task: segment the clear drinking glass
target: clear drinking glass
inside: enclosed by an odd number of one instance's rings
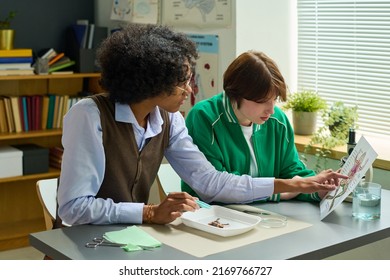
[[[365,220],[372,220],[380,218],[381,210],[381,185],[376,183],[370,182],[365,182],[355,187],[357,188],[353,189],[352,216]]]

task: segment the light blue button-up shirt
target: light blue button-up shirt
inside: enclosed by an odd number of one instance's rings
[[[82,224],[91,223],[95,224],[124,223],[138,224],[142,223],[143,203],[131,203],[127,202],[115,203],[110,199],[95,198],[102,183],[106,164],[102,138],[102,129],[100,119],[100,113],[96,104],[91,98],[85,98],[74,105],[64,117],[62,142],[64,149],[60,182],[60,186],[58,191],[59,215],[67,224]],[[274,186],[274,178],[252,178],[246,175],[240,176],[218,171],[212,166],[193,143],[192,139],[188,134],[184,119],[178,111],[177,113],[169,113],[171,123],[170,128],[169,144],[165,152],[165,157],[181,178],[191,186],[199,194],[201,199],[207,202],[216,201],[227,203],[246,203],[265,198],[273,194]],[[139,150],[143,148],[149,139],[161,133],[163,120],[157,107],[150,113],[146,130],[138,124],[129,105],[115,103],[115,119],[119,122],[131,123]]]

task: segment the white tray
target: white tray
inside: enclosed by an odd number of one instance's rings
[[[215,205],[210,208],[211,209],[202,208],[194,212],[185,212],[181,217],[182,222],[187,226],[194,228],[217,235],[225,237],[232,236],[244,233],[252,229],[261,221],[260,217],[255,216],[243,213],[238,211]],[[211,222],[217,220],[222,224],[227,224],[222,228],[216,227],[208,224]]]

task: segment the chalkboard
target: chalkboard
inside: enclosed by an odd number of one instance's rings
[[[65,51],[67,46],[67,38],[66,34],[68,27],[79,19],[87,19],[90,23],[94,23],[94,0],[0,0],[0,19],[5,18],[9,11],[15,10],[18,13],[11,23],[11,28],[15,30],[15,37],[14,48],[32,48],[35,54],[46,48],[53,48],[59,51]]]

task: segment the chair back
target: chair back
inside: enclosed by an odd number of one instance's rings
[[[159,191],[160,200],[163,201],[166,197],[168,193],[173,192],[180,192],[181,190],[181,179],[177,173],[174,170],[169,163],[163,163],[162,165],[161,163],[157,176],[157,183]]]
[[[58,179],[54,178],[52,179],[44,179],[37,181],[36,186],[38,197],[42,206],[45,220],[46,229],[48,230],[52,229],[56,217],[57,197],[57,185]]]

